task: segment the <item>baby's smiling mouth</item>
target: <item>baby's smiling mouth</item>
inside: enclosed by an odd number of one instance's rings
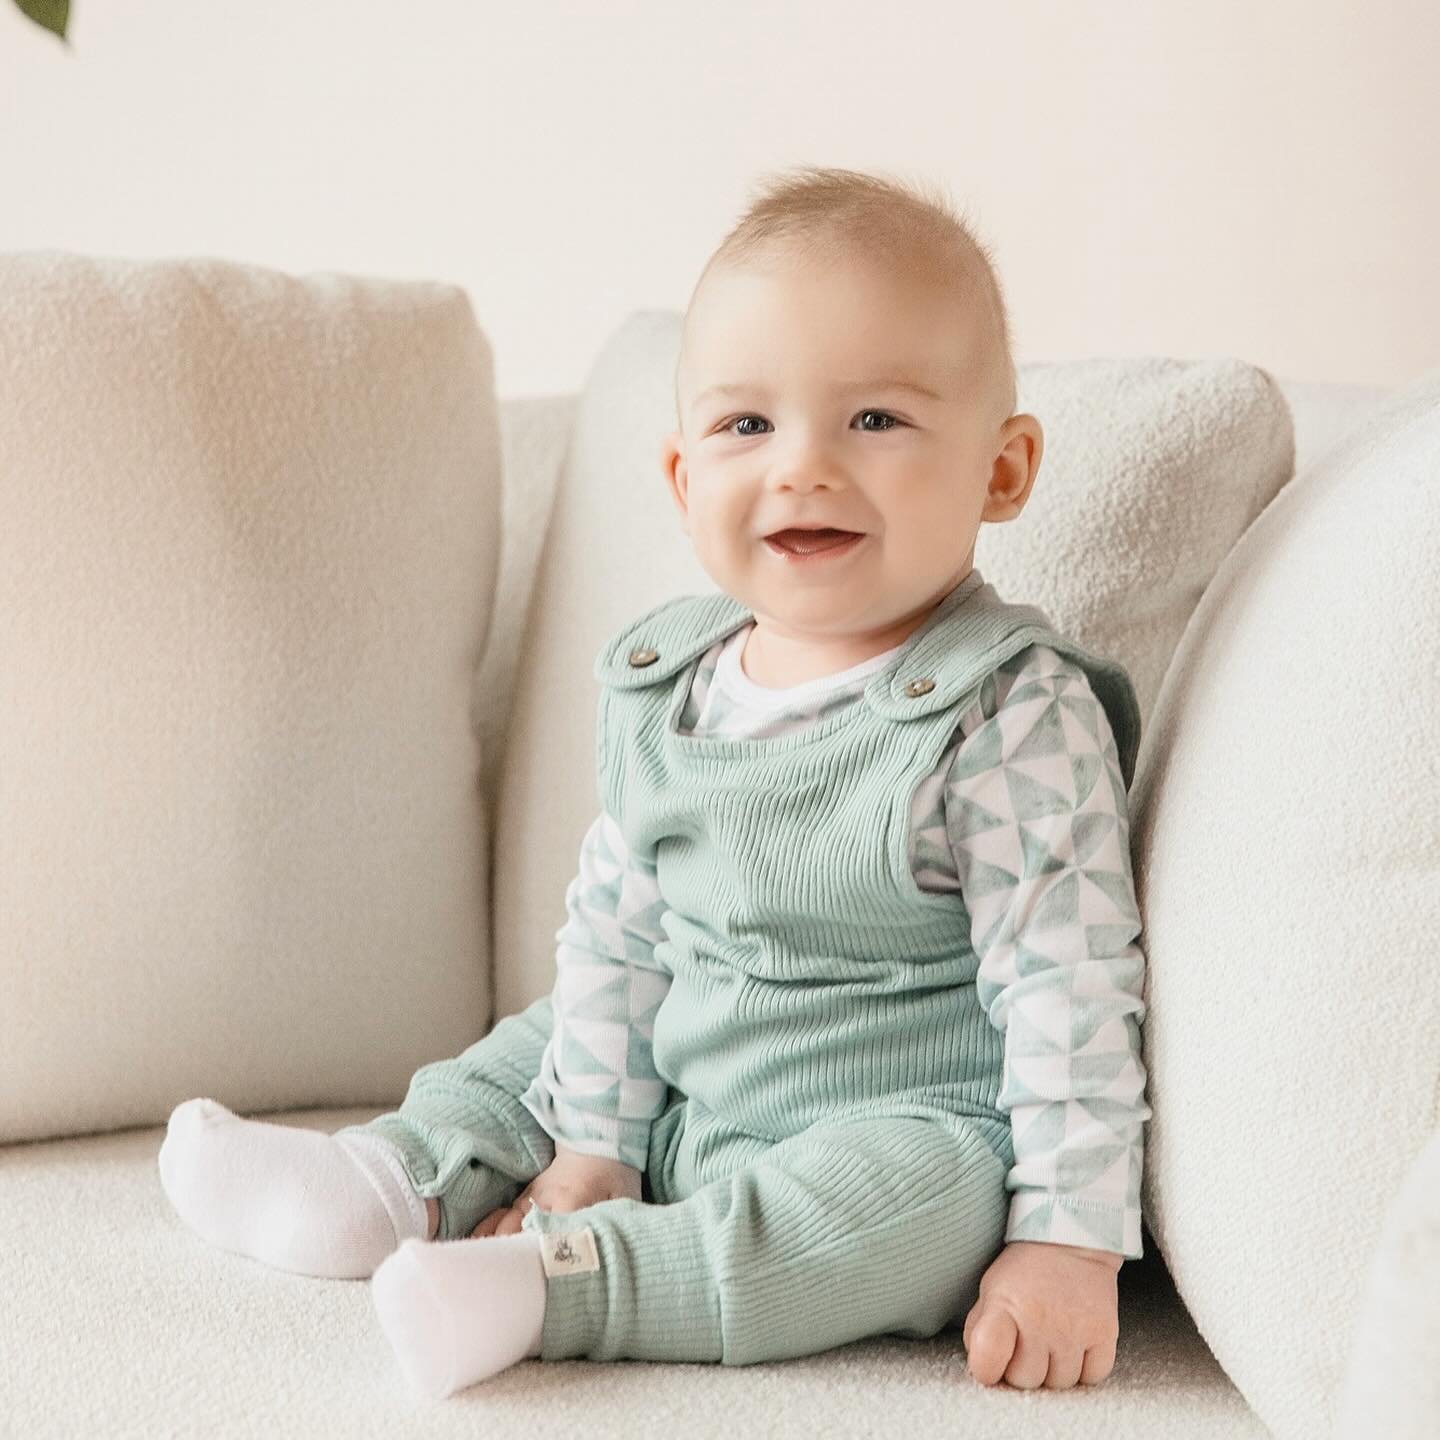
[[[830,527],[792,527],[769,533],[764,537],[767,544],[786,553],[797,555],[806,555],[836,548],[860,537],[861,533]]]

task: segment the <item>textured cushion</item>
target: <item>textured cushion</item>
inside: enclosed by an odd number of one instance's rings
[[[1440,1036],[1440,839],[1436,826],[1440,704],[1440,370],[1393,395],[1284,489],[1225,560],[1187,627],[1142,744],[1132,796],[1132,847],[1149,965],[1143,1034],[1153,1116],[1148,1132],[1143,1207],[1182,1296],[1220,1362],[1279,1440],[1325,1435],[1386,1202],[1437,1123]]]
[[[1018,406],[1041,419],[1046,446],[1031,498],[1015,521],[980,526],[974,563],[1003,597],[1038,606],[1079,643],[1125,663],[1135,686],[1144,729],[1166,668],[1193,609],[1226,553],[1293,474],[1294,440],[1290,411],[1275,379],[1241,359],[1093,358],[1019,367]]]
[[[34,251],[0,257],[0,1021],[0,1142],[154,1123],[182,1098],[206,1093],[239,1110],[397,1102],[417,1064],[454,1053],[484,1032],[489,1018],[485,821],[470,703],[498,557],[499,445],[490,348],[459,288],[318,274],[301,278],[215,260],[134,261]]]
[[[1130,667],[1144,714],[1189,614],[1222,556],[1292,473],[1293,438],[1288,407],[1271,377],[1235,359],[1187,361],[1148,357],[1021,367],[1020,407],[1035,411],[1047,433],[1046,450],[1030,501],[1016,522],[981,525],[975,564],[1005,599],[1036,604],[1067,634]],[[598,808],[593,755],[594,653],[608,632],[671,595],[716,590],[686,538],[660,468],[660,441],[675,425],[673,383],[683,317],[674,311],[646,311],[632,316],[602,350],[583,390],[539,570],[518,671],[496,823],[506,845],[496,851],[496,1013],[511,1013],[548,991],[554,978],[554,940],[583,835]]]
[[[800,1440],[901,1435],[923,1440],[1264,1440],[1264,1431],[1209,1354],[1180,1305],[1156,1249],[1123,1267],[1118,1280],[1121,1335],[1115,1370],[1102,1386],[1032,1392],[982,1386],[967,1374],[958,1330],[923,1339],[892,1335],[864,1339],[822,1354],[753,1365],[528,1360],[437,1405],[415,1400],[378,1322],[370,1284],[287,1274],[207,1244],[179,1221],[160,1188],[155,1159],[164,1131],[151,1129],[0,1149],[0,1296],[0,1434],[7,1440],[453,1440],[627,1440],[652,1429],[689,1440]],[[302,1110],[268,1120],[327,1133],[372,1118],[373,1109]]]

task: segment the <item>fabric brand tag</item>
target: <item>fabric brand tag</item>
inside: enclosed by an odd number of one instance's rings
[[[593,1272],[599,1270],[599,1260],[592,1230],[587,1227],[573,1232],[542,1232],[542,1258],[545,1274],[550,1277]]]

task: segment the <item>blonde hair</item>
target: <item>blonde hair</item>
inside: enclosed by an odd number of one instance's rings
[[[849,259],[872,263],[952,289],[964,301],[973,303],[978,296],[986,312],[988,349],[1000,372],[1005,418],[1013,412],[1018,398],[1008,312],[991,252],[976,234],[967,215],[957,213],[947,194],[938,185],[845,169],[801,166],[764,176],[753,190],[751,203],[707,261],[691,293],[687,312],[711,271],[765,260],[773,256],[820,264]],[[677,413],[679,364],[676,375]]]

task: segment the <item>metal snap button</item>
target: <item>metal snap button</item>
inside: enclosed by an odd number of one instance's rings
[[[929,692],[934,689],[934,681],[929,678],[914,679],[905,686],[905,694],[913,699]]]
[[[629,656],[629,662],[632,667],[643,667],[654,663],[658,658],[658,652],[651,648],[643,648],[632,651]]]

